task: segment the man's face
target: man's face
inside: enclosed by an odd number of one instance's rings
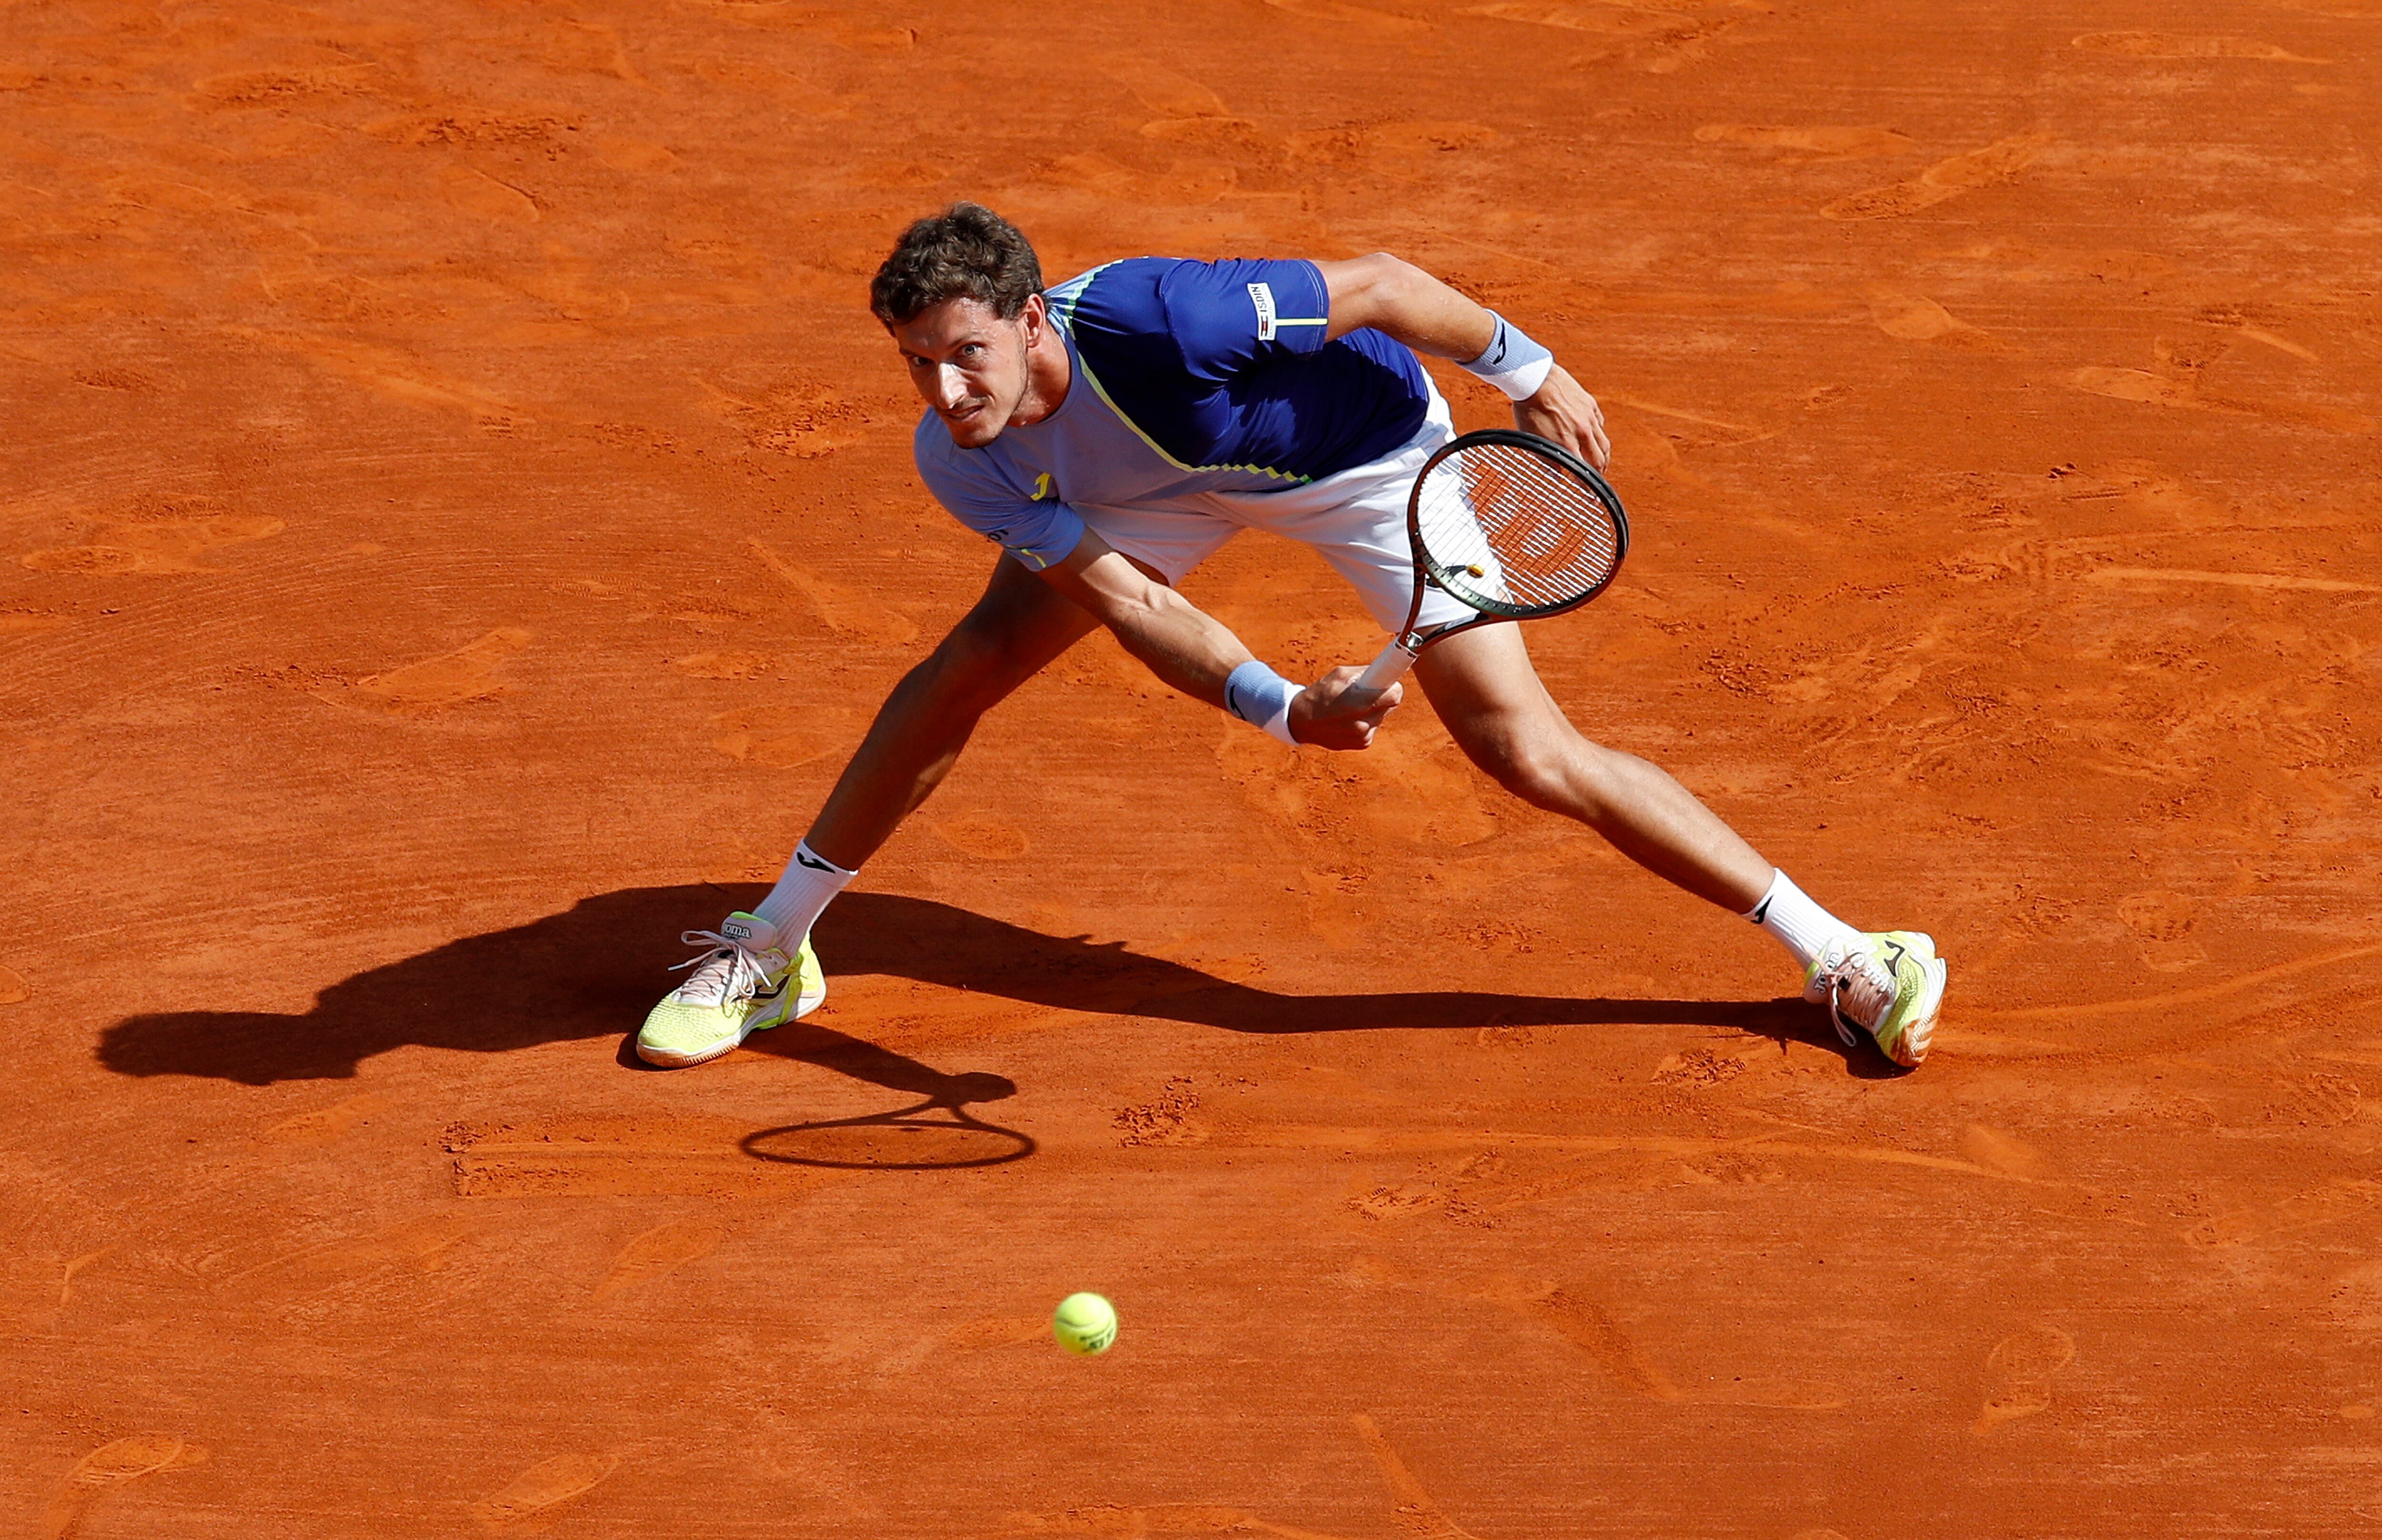
[[[1039,295],[1030,298],[1017,317],[1002,321],[989,305],[971,298],[951,299],[926,310],[906,324],[891,328],[915,388],[946,424],[955,444],[964,448],[981,447],[997,438],[1018,409],[1028,385],[1028,349],[1045,336],[1044,301]]]

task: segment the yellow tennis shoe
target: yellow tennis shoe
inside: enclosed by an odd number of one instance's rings
[[[637,1034],[636,1052],[645,1062],[662,1067],[688,1067],[722,1056],[738,1046],[752,1033],[808,1014],[823,1003],[827,991],[823,972],[806,935],[788,956],[774,927],[753,914],[738,911],[723,921],[718,931],[687,931],[681,941],[707,949],[676,967],[694,969],[688,979],[655,1006]]]
[[[1947,966],[1935,953],[1932,938],[1923,933],[1896,932],[1854,935],[1830,945],[1806,972],[1804,997],[1814,1004],[1826,1004],[1840,1039],[1849,1047],[1858,1045],[1860,1032],[1868,1033],[1890,1060],[1906,1067],[1917,1067],[1926,1057],[1947,979]]]

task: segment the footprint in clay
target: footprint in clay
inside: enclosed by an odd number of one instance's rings
[[[369,678],[345,689],[316,691],[317,699],[390,715],[426,716],[469,703],[519,692],[519,688],[497,678],[497,669],[529,644],[533,633],[522,628],[499,628],[458,649]]]
[[[656,1281],[715,1252],[728,1233],[724,1227],[709,1221],[674,1221],[643,1231],[624,1245],[606,1277],[596,1288],[594,1297],[598,1301]]]
[[[2056,1374],[2072,1361],[2076,1351],[2073,1338],[2057,1327],[2038,1324],[2004,1338],[1994,1347],[1986,1363],[1985,1396],[1972,1432],[1979,1436],[1988,1436],[2006,1424],[2044,1412],[2052,1405],[2052,1380]]]
[[[2053,141],[2054,136],[2040,131],[2008,137],[1982,149],[1937,162],[1914,179],[1848,195],[1827,204],[1820,212],[1827,218],[1842,221],[1906,216],[1963,194],[2008,181],[2032,164]]]
[[[43,1540],[65,1540],[79,1530],[89,1509],[102,1493],[153,1473],[186,1468],[206,1460],[206,1450],[175,1436],[160,1433],[143,1433],[105,1444],[87,1453],[70,1470],[45,1509],[40,1534]]]
[[[498,1533],[526,1525],[530,1521],[545,1519],[564,1505],[576,1501],[608,1477],[620,1462],[618,1455],[603,1453],[574,1453],[557,1457],[529,1467],[500,1491],[470,1506],[473,1516],[485,1531]]]

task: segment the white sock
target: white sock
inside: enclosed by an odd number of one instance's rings
[[[752,912],[773,926],[789,953],[806,935],[827,906],[854,878],[856,873],[841,868],[812,850],[805,839],[799,842],[778,884]]]
[[[1801,891],[1782,871],[1774,871],[1774,881],[1762,901],[1745,915],[1786,947],[1806,971],[1832,942],[1859,934],[1853,927],[1829,913]]]

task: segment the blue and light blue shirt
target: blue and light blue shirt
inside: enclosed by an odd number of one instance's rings
[[[1297,486],[1391,455],[1422,426],[1430,392],[1415,354],[1382,333],[1365,327],[1327,341],[1328,296],[1320,270],[1308,261],[1139,259],[1104,265],[1048,291],[1053,326],[1068,348],[1073,372],[1066,398],[1041,422],[1007,428],[985,447],[963,450],[930,409],[915,433],[914,455],[927,489],[964,525],[989,537],[1037,570],[1065,559],[1085,529],[1074,505],[1197,509],[1201,494],[1259,493]]]

